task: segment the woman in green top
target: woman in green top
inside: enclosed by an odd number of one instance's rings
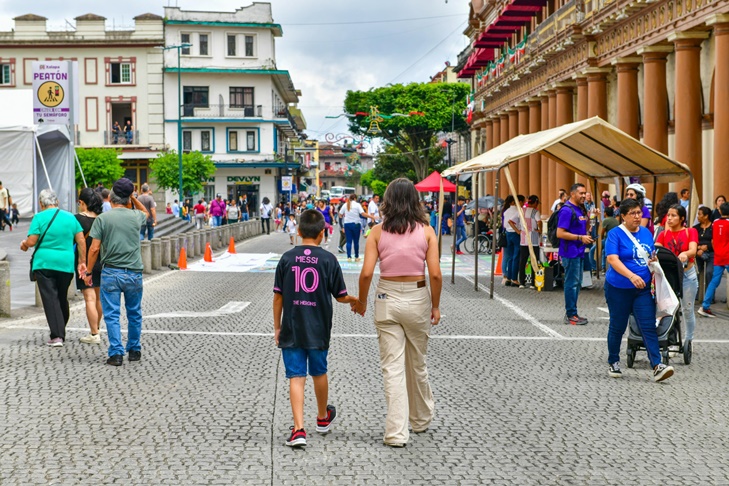
[[[21,242],[20,249],[26,251],[40,242],[34,253],[31,271],[34,273],[46,316],[50,329],[50,340],[45,344],[55,347],[62,347],[65,340],[65,328],[69,318],[68,289],[74,275],[74,241],[78,250],[78,274],[86,274],[86,245],[81,226],[73,214],[58,208],[58,198],[52,190],[42,190],[39,195],[40,212],[35,215],[31,222],[27,238]]]

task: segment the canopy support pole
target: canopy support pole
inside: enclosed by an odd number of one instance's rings
[[[458,181],[460,175],[456,174],[455,190],[454,199],[452,206],[452,222],[451,229],[453,238],[453,242],[451,250],[452,256],[451,284],[455,284],[455,267],[457,234],[458,232],[457,227],[458,197]],[[465,213],[465,204],[463,209]],[[465,214],[464,219],[465,221]]]
[[[527,231],[527,227],[526,220],[523,209],[518,201],[518,195],[511,176],[509,167],[508,165],[504,167],[504,172],[511,192],[515,201],[521,225],[524,231]],[[527,235],[528,242],[527,246],[529,250],[530,257],[533,274],[536,277],[539,267],[539,263],[531,243],[531,234]]]
[[[657,187],[657,177],[653,175],[653,184],[652,197],[651,201],[652,201],[651,216],[652,220],[655,216],[655,212],[657,201],[656,203]]]
[[[84,173],[80,163],[80,161],[75,150],[74,151],[74,157],[76,162],[84,184],[84,188],[88,187],[87,181],[86,181]]]
[[[594,243],[596,246],[595,259],[597,268],[596,269],[596,280],[600,280],[600,273],[602,269],[601,261],[602,263],[602,239],[600,233],[603,218],[602,211],[598,211],[596,236]],[[590,178],[592,192],[594,196],[593,198],[596,202],[598,183],[596,178]],[[589,262],[589,255],[588,260]]]
[[[438,207],[437,226],[436,231],[438,242],[439,262],[442,255],[442,225],[443,207],[444,199],[442,179],[441,177],[439,196],[438,197]]]
[[[479,291],[478,279],[479,243],[480,242],[479,238],[480,234],[479,229],[479,207],[478,203],[479,197],[479,180],[480,172],[475,172],[472,177],[472,192],[475,196],[474,200],[475,204],[474,209],[474,219],[473,217],[474,225],[474,279],[474,291]]]
[[[50,190],[53,191],[52,185],[47,169],[46,165],[37,136],[34,136],[34,138],[37,150],[39,155],[41,159],[42,166],[47,180],[48,184]]]
[[[494,294],[496,253],[496,245],[499,234],[494,230],[492,241],[492,252],[491,275],[490,295],[490,299],[493,299]],[[494,194],[495,199],[494,206],[495,208],[492,227],[495,227],[500,218],[500,209],[498,206],[499,183],[500,171],[497,170],[495,174],[494,183]]]

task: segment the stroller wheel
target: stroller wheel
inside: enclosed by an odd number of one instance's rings
[[[627,352],[627,366],[628,368],[632,368],[634,364],[634,360],[636,355],[636,351],[633,347],[628,347]]]
[[[684,343],[683,350],[684,363],[688,366],[691,362],[692,358],[692,341],[687,339]]]
[[[668,365],[669,365],[669,353],[668,349],[667,349],[662,352],[663,360],[663,364]]]

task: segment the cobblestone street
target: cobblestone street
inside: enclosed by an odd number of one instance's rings
[[[385,405],[371,306],[365,319],[351,313],[348,306],[335,303],[334,328],[329,364],[330,399],[340,414],[328,436],[314,433],[316,408],[311,380],[307,381],[305,417],[309,438],[305,451],[283,446],[292,422],[283,365],[272,334],[272,271],[228,273],[165,271],[145,279],[143,361],[116,367],[105,366],[106,336],[100,346],[80,344],[77,339],[88,332],[82,304],[73,305],[67,344],[59,349],[43,346],[48,334],[43,314],[0,320],[0,485],[56,484],[402,484],[729,484],[729,386],[721,370],[728,367],[727,321],[698,318],[693,362],[688,367],[675,360],[676,375],[662,384],[654,384],[644,352],[620,381],[608,377],[606,360],[607,315],[600,282],[580,295],[579,309],[591,322],[585,327],[563,325],[563,294],[497,287],[495,300],[488,300],[486,272],[481,273],[482,291],[474,292],[472,256],[460,257],[455,284],[450,284],[450,259],[444,258],[443,322],[433,330],[427,360],[436,402],[436,417],[428,433],[412,435],[405,449],[392,449],[382,445]],[[283,253],[289,248],[288,235],[277,233],[238,243],[237,253]],[[358,265],[343,260],[349,293],[357,292]],[[249,302],[240,312],[227,313],[218,310],[230,302]]]

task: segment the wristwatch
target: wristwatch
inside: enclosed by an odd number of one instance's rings
[[[87,271],[86,273],[85,271],[85,276],[91,276],[92,274],[92,273]]]

